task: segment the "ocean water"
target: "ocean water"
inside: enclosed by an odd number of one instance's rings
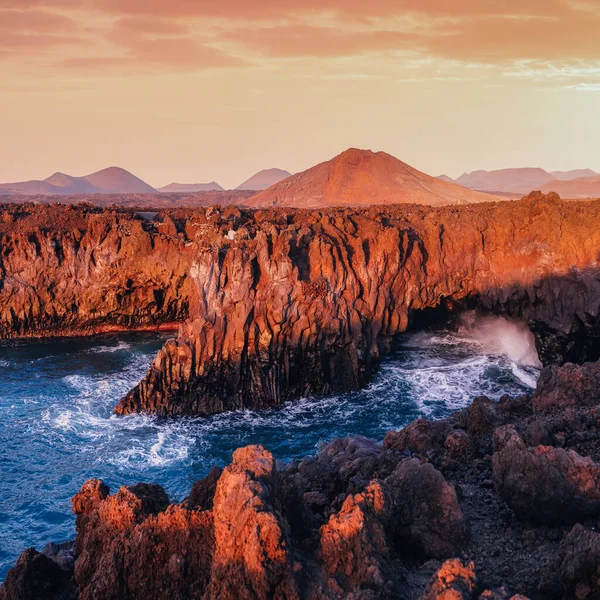
[[[73,537],[75,528],[69,500],[88,477],[100,477],[114,490],[141,481],[161,483],[174,501],[184,499],[193,484],[214,466],[227,464],[235,447],[261,442],[280,460],[289,460],[316,452],[319,444],[335,437],[359,434],[381,440],[388,430],[399,428],[421,415],[439,419],[468,404],[476,395],[485,394],[495,399],[504,393],[518,394],[531,390],[540,371],[532,339],[523,327],[498,318],[480,318],[468,314],[458,327],[404,335],[369,386],[362,391],[316,399],[305,399],[263,412],[244,411],[203,418],[167,419],[140,415],[117,417],[110,412],[117,401],[143,376],[165,336],[145,333],[112,335],[99,338],[6,342],[0,345],[0,582],[23,549]]]

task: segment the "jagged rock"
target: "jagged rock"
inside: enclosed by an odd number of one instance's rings
[[[64,570],[52,560],[43,554],[38,553],[35,549],[31,548],[21,554],[15,566],[9,572],[0,590],[0,600],[73,600],[77,597],[76,590],[71,574]]]
[[[568,363],[561,367],[554,365],[544,368],[538,380],[536,389],[533,399],[535,410],[539,411],[555,407],[580,406],[590,406],[600,404],[600,361],[577,365]]]
[[[475,566],[473,562],[465,564],[458,559],[450,559],[445,561],[435,574],[433,578],[421,600],[469,600],[473,599],[477,580],[475,572]]]
[[[499,494],[515,513],[521,518],[540,523],[559,524],[581,520],[600,513],[600,467],[589,458],[582,457],[572,450],[567,451],[547,446],[528,447],[512,426],[507,426],[495,435],[494,445],[497,449],[493,456],[493,472],[494,484]]]
[[[340,494],[342,503],[347,494],[360,493],[372,479],[387,477],[395,468],[398,461],[397,457],[381,452],[381,445],[373,440],[358,436],[345,438],[337,438],[319,448],[316,456],[306,458],[288,467],[288,477],[293,477],[297,487],[303,493],[317,493],[324,501],[323,507],[329,507]],[[341,508],[341,504],[334,508]]]
[[[474,435],[484,435],[492,433],[502,422],[501,411],[497,402],[495,402],[484,396],[480,396],[475,398],[471,404],[459,414],[458,423],[470,433]]]
[[[199,291],[190,303],[190,318],[181,329],[177,340],[164,345],[147,377],[118,404],[117,413],[143,411],[164,414],[205,414],[247,407],[259,409],[309,395],[329,394],[364,386],[390,348],[393,336],[406,330],[414,315],[427,309],[455,309],[468,303],[527,320],[537,337],[541,358],[546,362],[588,359],[599,351],[592,341],[600,326],[594,299],[600,292],[600,278],[595,268],[600,240],[600,210],[567,204],[554,197],[532,196],[520,202],[438,209],[400,206],[386,209],[309,211],[262,210],[246,216],[247,240],[225,240],[225,227],[211,249],[197,254],[189,273]]]
[[[424,457],[432,458],[443,452],[444,448],[447,426],[444,422],[428,420],[423,417],[414,421],[399,431],[395,432],[388,432],[385,437],[383,444],[383,450],[395,450],[401,452],[408,450]]]
[[[452,430],[447,436],[445,440],[444,464],[450,465],[456,462],[466,462],[473,458],[476,454],[475,446],[472,438],[467,432],[460,430]]]
[[[362,209],[295,210],[277,209],[253,211],[233,209],[162,212],[150,222],[127,210],[104,211],[91,207],[29,206],[6,209],[11,218],[0,221],[0,337],[100,332],[126,328],[154,328],[182,322],[177,339],[164,345],[144,380],[118,404],[117,413],[206,414],[247,407],[258,409],[301,397],[345,391],[365,385],[391,347],[393,336],[406,330],[413,319],[427,309],[445,311],[475,305],[527,321],[535,334],[544,363],[599,359],[599,345],[597,249],[600,245],[600,213],[597,203],[566,203],[553,196],[532,195],[518,202],[439,208],[396,206]]]
[[[75,556],[75,540],[70,540],[59,543],[48,543],[41,552],[61,567],[64,571],[72,572],[74,568]]]
[[[211,577],[206,600],[251,599],[295,600],[299,598],[287,536],[287,525],[277,506],[277,476],[273,456],[260,446],[251,446],[234,451],[232,464],[225,469],[218,482],[214,502],[215,551],[212,564]]]
[[[199,508],[205,510],[209,510],[213,508],[213,501],[218,481],[224,470],[219,467],[214,467],[205,478],[195,482],[189,495],[184,501],[184,505],[189,508]]]
[[[584,600],[596,598],[600,595],[600,533],[586,529],[580,524],[576,524],[573,528],[565,537],[561,543],[561,559],[559,567],[559,571],[562,582],[566,591],[575,595],[578,600]]]
[[[416,554],[425,558],[445,558],[451,556],[460,550],[466,539],[466,530],[463,515],[455,491],[446,481],[440,472],[428,463],[424,463],[417,459],[406,459],[401,462],[396,469],[384,482],[392,503],[390,520],[395,540],[395,544],[399,551],[408,555]]]
[[[347,497],[340,511],[330,517],[328,523],[321,528],[320,549],[323,564],[328,573],[337,577],[337,583],[347,594],[354,589],[383,591],[386,586],[384,563],[389,551],[385,528],[389,521],[390,504],[385,491],[380,482],[374,480],[362,493]]]
[[[202,599],[207,588],[214,542],[211,513],[187,509],[182,506],[168,505],[168,499],[160,486],[140,484],[127,488],[121,488],[115,496],[109,496],[107,488],[97,479],[83,485],[82,491],[73,498],[73,506],[77,516],[77,556],[75,564],[75,577],[78,587],[80,600],[98,600],[102,598],[151,598],[159,600],[177,598]]]

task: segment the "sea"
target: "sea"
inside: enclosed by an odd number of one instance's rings
[[[127,333],[98,337],[0,342],[0,582],[25,547],[41,548],[48,542],[70,539],[76,534],[70,500],[88,478],[101,478],[115,493],[120,486],[144,482],[160,483],[174,502],[185,498],[194,482],[208,473],[211,467],[229,464],[234,449],[249,444],[262,444],[283,462],[316,453],[320,445],[338,437],[361,435],[381,441],[387,431],[399,429],[422,415],[436,420],[468,405],[474,397],[484,394],[495,400],[504,394],[518,395],[533,391],[540,369],[533,338],[524,325],[501,318],[467,313],[455,324],[398,336],[394,350],[384,361],[369,385],[364,390],[318,398],[306,398],[264,411],[245,410],[201,418],[161,418],[145,415],[119,416],[111,414],[115,403],[142,378],[167,336],[153,333]]]

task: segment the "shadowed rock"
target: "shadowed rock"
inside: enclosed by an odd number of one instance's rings
[[[584,458],[572,450],[542,446],[528,448],[523,440],[511,425],[499,430],[494,441],[495,452],[493,458],[493,470],[494,484],[499,494],[518,516],[535,522],[551,524],[578,521],[600,513],[600,467],[588,457]]]
[[[415,553],[426,558],[443,558],[451,556],[458,552],[466,540],[466,530],[462,512],[455,491],[446,481],[441,473],[428,463],[424,463],[417,459],[408,459],[401,462],[393,473],[384,481],[392,502],[391,519],[396,545],[400,552],[405,552],[409,555]]]
[[[561,367],[554,365],[545,368],[539,377],[533,400],[535,410],[539,411],[556,407],[579,406],[591,406],[600,404],[600,361],[579,365],[568,363]]]

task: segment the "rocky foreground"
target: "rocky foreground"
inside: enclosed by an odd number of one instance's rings
[[[171,327],[180,323],[178,337],[164,345],[145,379],[118,404],[117,413],[150,412],[166,415],[207,414],[244,408],[258,409],[309,395],[319,395],[363,387],[391,347],[395,335],[453,311],[478,307],[524,320],[534,333],[540,358],[545,365],[600,359],[600,201],[573,203],[537,193],[520,201],[437,208],[412,205],[318,210],[242,210],[235,207],[164,211],[149,216],[123,209],[104,210],[90,206],[3,206],[0,218],[0,337],[86,334],[121,329]]]
[[[498,403],[479,396],[471,406],[442,421],[417,420],[401,431],[388,433],[383,444],[361,438],[338,439],[322,447],[316,456],[282,465],[263,447],[251,446],[237,450],[229,467],[215,470],[194,485],[188,498],[179,504],[171,503],[160,485],[140,484],[113,493],[99,480],[89,480],[73,499],[78,534],[74,542],[49,545],[42,554],[30,549],[24,552],[0,589],[0,600],[134,599],[361,599],[395,598],[411,600],[600,599],[600,534],[597,529],[600,512],[600,363],[546,367],[533,396],[503,397]]]

